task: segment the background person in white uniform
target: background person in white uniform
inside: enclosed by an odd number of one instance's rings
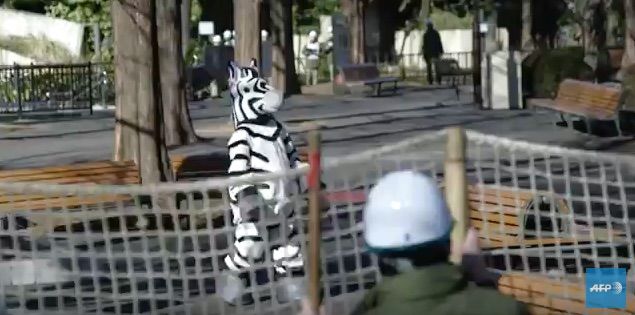
[[[319,60],[320,48],[320,44],[318,41],[318,35],[316,31],[313,30],[309,32],[309,42],[305,45],[304,50],[304,54],[306,57],[306,85],[316,85],[318,81],[317,75],[318,75]]]

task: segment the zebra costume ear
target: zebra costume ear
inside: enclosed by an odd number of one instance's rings
[[[258,63],[256,59],[254,58],[252,58],[250,62],[250,67],[256,69],[258,69]]]
[[[238,72],[238,68],[234,62],[233,61],[229,61],[227,68],[229,79],[230,80],[235,80],[237,77]]]

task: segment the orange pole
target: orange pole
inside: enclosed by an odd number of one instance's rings
[[[321,261],[320,257],[321,235],[320,191],[321,160],[320,149],[320,132],[316,129],[309,131],[308,139],[309,149],[308,158],[310,167],[308,177],[309,201],[309,224],[308,228],[309,244],[309,287],[308,291],[313,314],[319,314],[319,310],[321,302],[320,293],[321,286],[320,283],[320,271]]]

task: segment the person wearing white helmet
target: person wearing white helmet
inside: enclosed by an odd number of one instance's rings
[[[365,240],[369,250],[378,255],[379,269],[385,279],[369,292],[353,314],[398,314],[403,315],[427,313],[436,314],[512,315],[517,314],[527,314],[526,306],[494,290],[473,285],[467,281],[472,280],[481,285],[497,286],[498,277],[486,270],[485,262],[478,247],[478,239],[476,230],[470,230],[463,248],[463,269],[448,262],[451,250],[450,237],[453,225],[453,219],[447,208],[443,195],[435,180],[422,174],[411,171],[399,171],[387,175],[378,181],[377,185],[370,192],[363,215]]]
[[[223,33],[223,41],[225,46],[232,46],[232,31],[228,30],[225,30]]]
[[[317,80],[317,76],[318,72],[320,51],[320,44],[318,41],[318,36],[317,31],[311,30],[308,35],[309,40],[304,49],[304,54],[306,58],[306,69],[305,73],[306,77],[306,85],[316,85],[318,81]]]
[[[498,276],[487,271],[484,259],[480,252],[477,232],[471,228],[462,247],[463,258],[461,266],[455,266],[448,261],[451,250],[450,242],[453,220],[442,194],[435,181],[430,177],[411,171],[400,171],[385,175],[371,190],[363,213],[364,237],[369,250],[377,255],[383,280],[367,293],[360,304],[353,311],[352,315],[387,314],[411,315],[418,314],[505,315],[529,314],[525,305],[486,286],[497,286]],[[308,305],[305,300],[302,311],[308,314]]]
[[[261,30],[261,40],[264,42],[268,40],[268,35],[269,35],[267,30]]]
[[[212,45],[215,46],[221,46],[222,42],[222,37],[219,35],[214,35],[212,38]]]

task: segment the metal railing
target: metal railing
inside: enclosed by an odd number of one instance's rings
[[[92,115],[93,107],[97,101],[104,105],[106,100],[112,98],[112,76],[113,70],[111,64],[91,63],[82,63],[80,64],[41,64],[0,66],[0,113],[15,113],[19,115],[26,112],[77,110],[88,110]]]
[[[393,54],[385,56],[381,56],[377,54],[367,54],[367,62],[377,64],[379,68],[384,74],[394,76],[401,76],[403,70],[403,75],[408,79],[419,79],[426,76],[427,66],[422,53],[412,53],[400,55],[398,54]],[[457,61],[461,69],[472,69],[472,53],[468,51],[465,52],[450,52],[443,54],[441,58],[448,59],[453,59]],[[321,56],[319,64],[318,79],[321,83],[330,81],[328,66],[329,59],[325,56]],[[305,72],[305,58],[301,56],[296,56],[296,71],[303,76]],[[468,81],[472,78],[463,78],[464,83]],[[334,69],[335,73],[338,70]]]

